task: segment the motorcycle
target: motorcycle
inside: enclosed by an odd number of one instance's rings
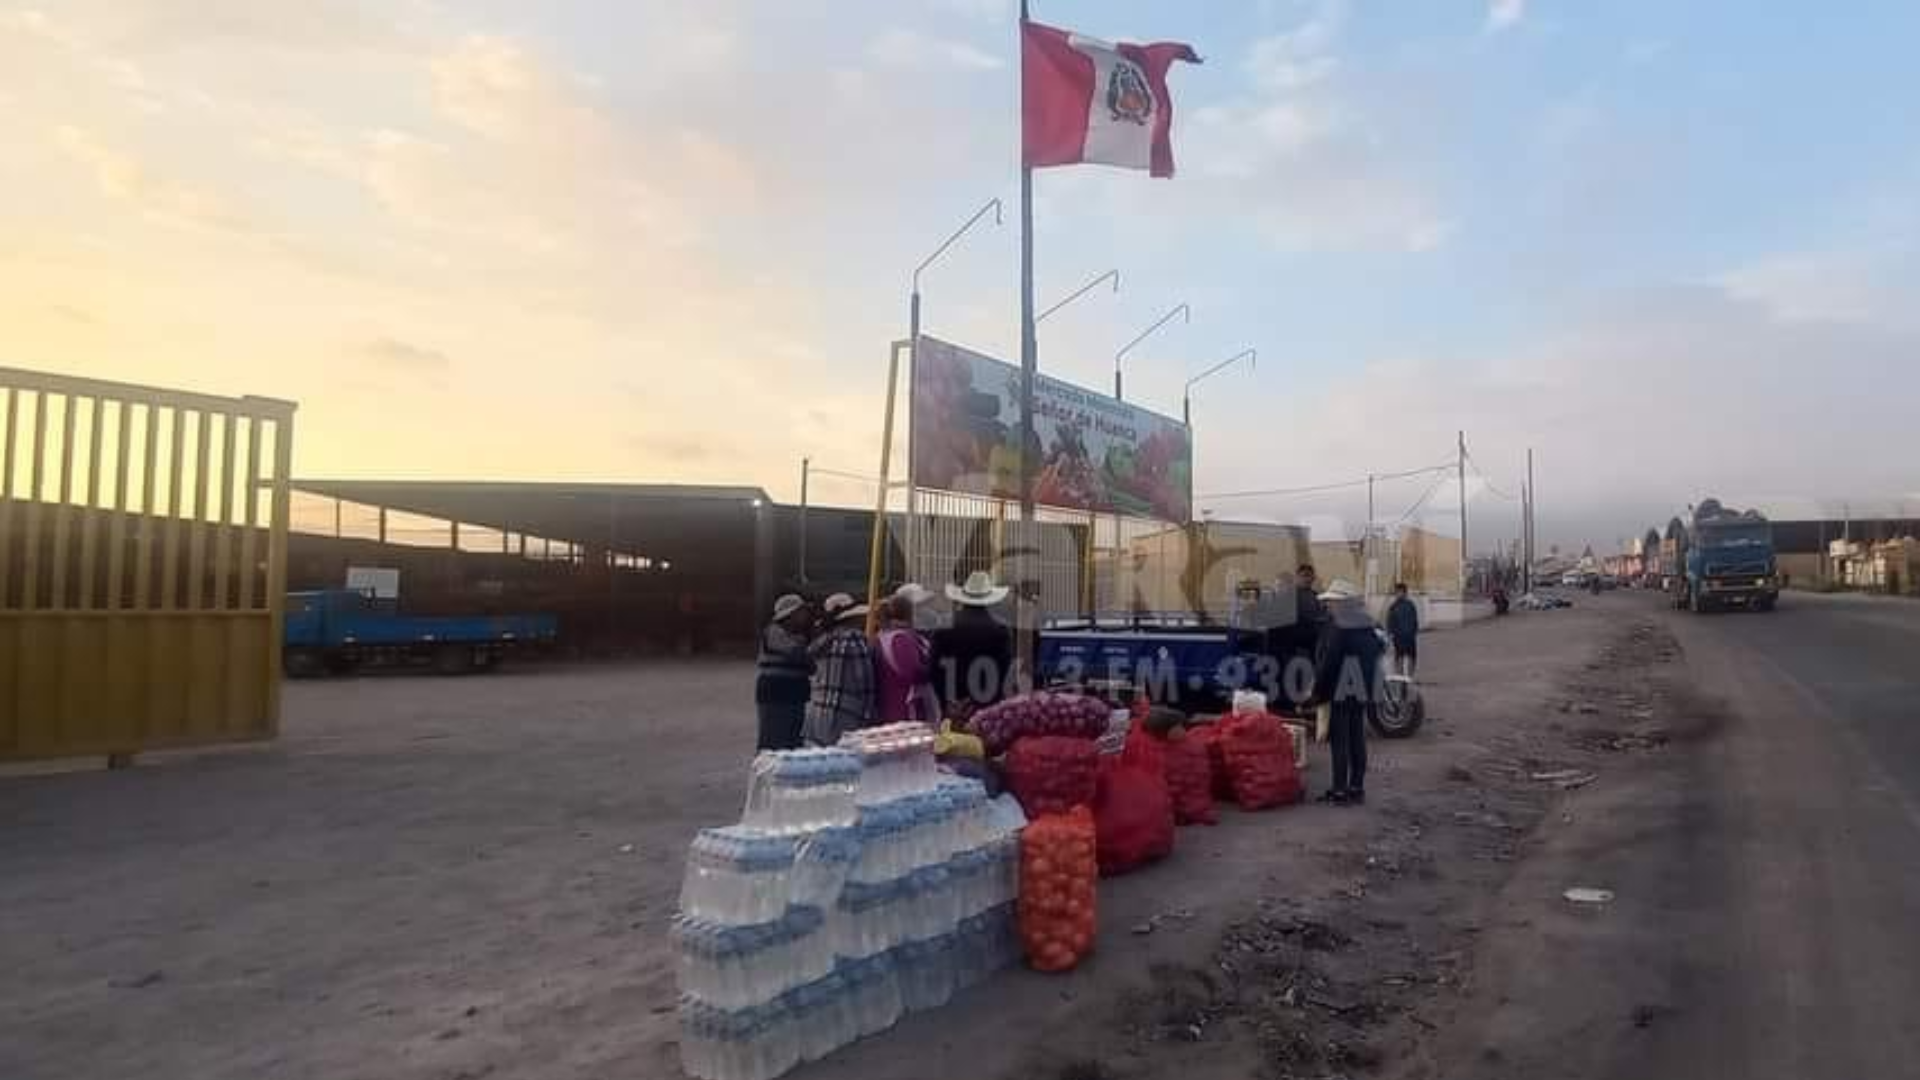
[[[1382,691],[1369,713],[1369,725],[1377,735],[1383,738],[1397,739],[1410,737],[1420,728],[1426,717],[1424,700],[1413,677],[1390,671],[1382,679]],[[1392,657],[1391,640],[1384,629],[1376,628],[1375,632],[1382,645],[1383,657]]]

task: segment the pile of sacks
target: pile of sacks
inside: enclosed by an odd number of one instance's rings
[[[702,831],[692,844],[672,935],[679,973],[682,1065],[690,1075],[707,1080],[771,1080],[796,1066],[893,1025],[905,1012],[935,1007],[1019,956],[1014,914],[1022,817],[1005,800],[991,801],[978,781],[944,775],[934,765],[932,730],[920,724],[901,724],[855,732],[838,748],[763,753],[754,760],[742,824]]]

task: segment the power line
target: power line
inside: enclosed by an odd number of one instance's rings
[[[1378,474],[1353,480],[1301,487],[1204,494],[1197,497],[1202,500],[1213,500],[1283,496],[1321,493],[1365,486],[1372,482],[1404,479],[1453,469],[1456,465],[1450,463],[1392,473]]]
[[[1491,478],[1475,459],[1469,449],[1465,455],[1468,463],[1473,468],[1475,475],[1480,478],[1488,491],[1497,497],[1510,502],[1519,502],[1519,498],[1502,490],[1494,484]]]
[[[1414,502],[1394,523],[1390,528],[1396,528],[1407,521],[1420,511],[1447,482],[1448,478],[1443,472],[1419,499]]]

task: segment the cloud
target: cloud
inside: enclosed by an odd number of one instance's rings
[[[1330,101],[1242,100],[1199,111],[1187,133],[1187,158],[1197,163],[1207,202],[1227,206],[1280,250],[1292,252],[1328,251],[1427,252],[1445,244],[1456,227],[1390,152],[1391,143],[1356,117]]]
[[[1487,13],[1485,27],[1488,32],[1495,33],[1509,29],[1522,21],[1526,13],[1526,0],[1490,0]]]
[[[1190,164],[1195,206],[1230,213],[1279,250],[1289,252],[1428,252],[1446,244],[1457,226],[1416,179],[1412,160],[1401,156],[1389,132],[1357,102],[1381,99],[1367,88],[1382,75],[1364,69],[1342,78],[1338,50],[1349,16],[1348,0],[1318,0],[1304,19],[1286,31],[1253,42],[1240,65],[1248,84],[1242,93],[1193,110],[1178,135],[1182,159]]]
[[[249,221],[221,195],[159,177],[132,154],[107,146],[89,132],[71,125],[60,125],[52,131],[53,142],[64,155],[88,170],[100,195],[132,205],[151,218],[165,223],[233,231],[248,230]]]
[[[933,0],[934,8],[997,25],[1009,22],[1013,16],[1015,8],[1014,0]]]
[[[714,448],[709,442],[691,437],[669,434],[650,434],[633,437],[630,441],[632,447],[646,457],[657,459],[673,465],[684,465],[705,461],[713,456]]]
[[[1320,0],[1312,16],[1291,30],[1254,41],[1244,66],[1257,84],[1271,90],[1296,90],[1322,81],[1334,73],[1340,63],[1331,51],[1345,24],[1348,10],[1346,0]]]
[[[1004,67],[1005,61],[966,42],[942,39],[904,28],[893,28],[884,31],[871,41],[867,50],[868,56],[877,63],[892,67],[918,69],[938,67],[971,71],[985,71]]]
[[[115,0],[101,21],[110,40],[127,47],[204,50],[232,46],[305,52],[366,50],[394,48],[406,43],[405,16],[421,7],[417,0],[405,0],[392,4],[375,4],[357,0],[125,0]]]
[[[1675,284],[1609,294],[1569,311],[1543,314],[1544,330],[1508,345],[1473,354],[1388,354],[1314,392],[1314,408],[1297,415],[1288,432],[1289,475],[1316,480],[1344,479],[1357,471],[1414,466],[1449,455],[1456,430],[1465,429],[1475,460],[1500,489],[1513,493],[1528,446],[1537,449],[1543,541],[1611,543],[1614,537],[1634,535],[1704,494],[1715,493],[1738,505],[1844,491],[1890,493],[1911,488],[1906,404],[1920,394],[1920,366],[1910,362],[1920,344],[1920,330],[1884,322],[1782,321],[1770,307],[1715,286]],[[1352,520],[1364,518],[1361,495],[1221,502],[1221,514],[1262,513],[1288,517],[1320,512]],[[1221,445],[1209,486],[1219,491],[1268,488],[1250,437],[1245,445]],[[1514,534],[1515,506],[1489,497],[1473,499],[1475,547]],[[1621,466],[1651,454],[1672,467],[1652,472]],[[1232,418],[1214,425],[1224,442],[1241,438]],[[1457,510],[1450,487],[1435,498],[1443,517]],[[1354,421],[1366,417],[1394,417],[1390,425]],[[1835,357],[1845,357],[1844,377],[1836,377]]]
[[[452,366],[451,358],[441,351],[389,337],[381,337],[359,346],[358,352],[377,367],[392,371],[423,375],[440,374]]]
[[[1866,250],[1844,250],[1790,254],[1765,258],[1727,272],[1714,281],[1731,296],[1762,305],[1776,318],[1787,321],[1915,324],[1912,282],[1920,279],[1920,248],[1895,246]]]

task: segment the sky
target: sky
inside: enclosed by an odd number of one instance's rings
[[[988,199],[1006,200],[1007,224],[977,227],[924,276],[926,331],[1007,359],[1018,359],[1016,14],[1010,0],[43,0],[0,3],[0,364],[299,402],[297,475],[745,483],[793,499],[803,456],[842,473],[877,472],[888,343],[905,333],[909,271]],[[1058,378],[1106,387],[1117,348],[1178,302],[1194,312],[1128,356],[1128,398],[1177,415],[1186,378],[1247,347],[1258,359],[1193,391],[1198,504],[1222,518],[1308,522],[1319,535],[1356,535],[1366,520],[1364,488],[1222,500],[1220,493],[1312,487],[1451,461],[1462,430],[1472,457],[1466,492],[1475,549],[1514,537],[1526,449],[1535,449],[1541,542],[1609,548],[1708,494],[1785,516],[1920,509],[1913,415],[1920,383],[1920,93],[1920,5],[1859,0],[1841,16],[1811,5],[1544,0],[1288,0],[1200,5],[1144,0],[1035,0],[1035,19],[1112,40],[1186,40],[1207,62],[1174,70],[1176,178],[1089,167],[1041,171],[1035,179],[1037,293],[1043,306],[1110,268],[1122,277],[1041,326],[1040,365]],[[1459,491],[1422,477],[1379,484],[1375,518],[1455,529]],[[823,474],[815,497],[857,503],[871,487]]]

